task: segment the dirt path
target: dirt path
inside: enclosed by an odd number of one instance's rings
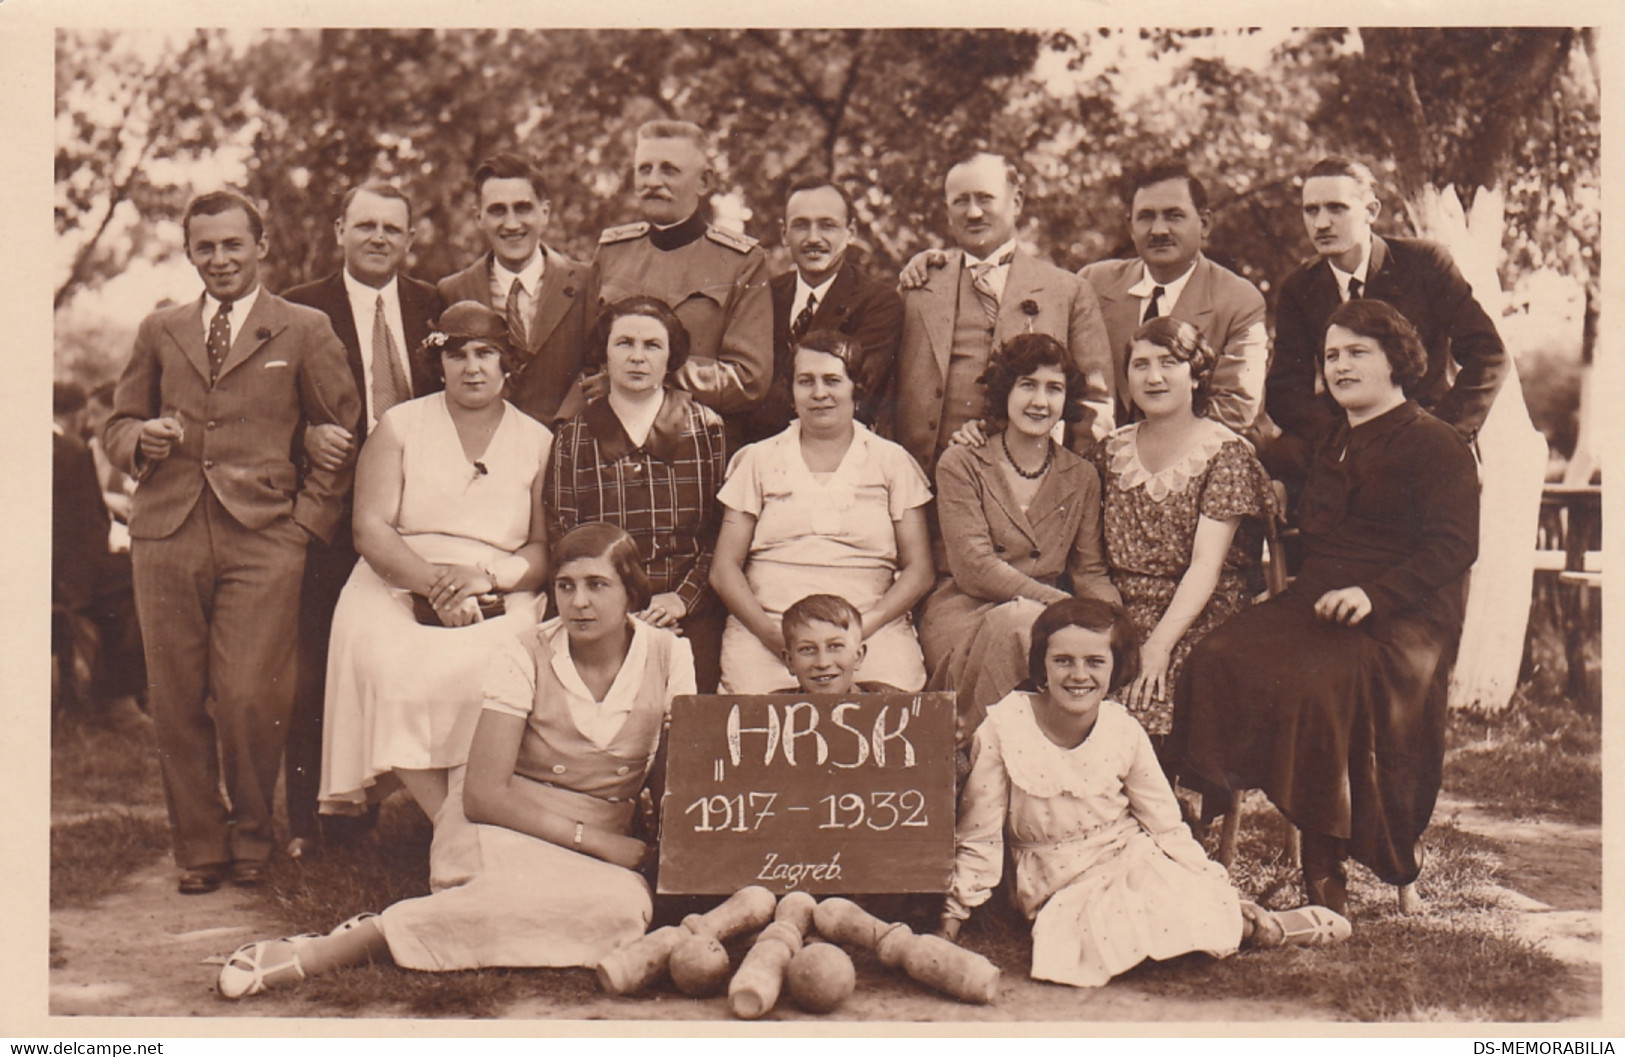
[[[219,957],[249,939],[279,933],[283,925],[264,916],[254,899],[228,886],[208,896],[182,897],[175,892],[172,866],[165,860],[137,872],[123,890],[92,908],[53,912],[49,1012],[59,1015],[217,1017],[309,1017],[311,1005],[294,995],[272,993],[241,1004],[221,1000],[213,992]],[[1435,816],[1500,844],[1509,886],[1488,894],[1512,913],[1519,934],[1542,944],[1552,955],[1574,964],[1583,986],[1564,996],[1560,1018],[1588,1018],[1601,1016],[1601,828],[1547,820],[1513,821],[1490,814],[1472,804],[1444,799]],[[862,979],[858,992],[835,1016],[841,1020],[918,1022],[1111,1021],[1235,1022],[1332,1019],[1326,1009],[1298,1002],[1176,999],[1148,993],[1129,978],[1092,992],[1048,985],[1006,972],[994,1005],[977,1008],[938,998],[903,981]],[[519,1001],[505,1011],[504,1017],[546,1020],[717,1020],[728,1018],[724,999],[694,1000],[664,992],[631,1000],[595,996],[566,1003],[553,998]],[[788,1007],[772,1014],[779,1021],[810,1019]],[[382,1007],[371,1014],[387,1018],[400,1012]]]

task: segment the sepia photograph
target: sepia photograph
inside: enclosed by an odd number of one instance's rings
[[[1605,991],[1604,858],[1603,464],[1618,406],[1597,373],[1618,296],[1603,283],[1603,73],[1612,31],[1590,7],[1542,14],[1574,25],[1298,26],[1358,13],[1226,14],[1185,4],[1151,27],[1105,5],[900,16],[899,25],[791,26],[729,10],[552,26],[544,8],[483,29],[382,9],[328,28],[264,5],[222,20],[186,4],[146,25],[91,7],[57,21],[26,3],[31,68],[28,169],[52,155],[52,223],[25,268],[29,405],[51,384],[51,479],[32,417],[14,503],[41,512],[17,621],[36,630],[48,568],[50,625],[16,648],[17,757],[32,769],[7,839],[38,860],[42,882],[19,889],[11,969],[43,1003],[17,1022],[74,1034],[139,1017],[243,1037],[358,1021],[380,1034],[529,1022],[532,1035],[591,1020],[618,1032],[881,1033],[1342,1036],[1377,1026],[1461,1037],[1516,1023],[1520,1037],[1595,1037],[1620,1013]]]

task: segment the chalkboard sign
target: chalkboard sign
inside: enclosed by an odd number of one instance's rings
[[[676,894],[725,894],[756,883],[781,894],[795,889],[815,893],[943,892],[951,875],[954,847],[954,695],[950,693],[888,693],[851,695],[684,696],[673,700],[666,793],[663,801],[658,891]]]

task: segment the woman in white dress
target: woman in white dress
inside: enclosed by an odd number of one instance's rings
[[[926,683],[923,659],[909,613],[935,581],[924,510],[932,495],[925,474],[905,449],[874,434],[854,419],[856,360],[864,350],[852,337],[829,330],[811,332],[797,344],[791,386],[798,419],[781,434],[743,448],[733,459],[718,498],[726,508],[712,563],[711,584],[730,611],[722,639],[721,686],[724,693],[769,693],[796,682],[783,662],[782,612],[808,594],[834,593],[860,610],[867,652],[857,678],[914,691]]]
[[[1223,868],[1209,860],[1186,826],[1145,731],[1123,706],[1105,696],[1133,682],[1138,662],[1135,628],[1123,609],[1090,598],[1069,598],[1050,605],[1032,626],[1029,674],[1037,692],[1017,690],[992,707],[974,739],[971,771],[961,795],[956,833],[958,849],[941,933],[953,940],[973,908],[985,902],[1001,878],[1007,838],[1014,852],[1016,905],[1033,923],[1032,977],[1082,987],[1098,987],[1147,958],[1163,960],[1196,950],[1224,957],[1242,945],[1329,944],[1348,938],[1348,921],[1320,906],[1273,913],[1239,898]]]
[[[460,302],[445,310],[422,350],[446,389],[396,406],[384,414],[360,454],[356,479],[353,534],[360,557],[335,610],[327,674],[320,809],[323,814],[357,815],[401,783],[432,819],[446,799],[449,769],[464,762],[479,710],[479,678],[488,655],[537,622],[536,592],[547,573],[542,477],[551,441],[550,431],[502,399],[510,350],[504,317],[477,302]]]
[[[647,609],[651,590],[634,541],[621,528],[590,522],[568,533],[554,549],[554,594],[562,614],[504,645],[483,676],[483,704],[466,767],[453,769],[450,794],[436,822],[431,858],[431,894],[348,920],[329,934],[257,941],[239,948],[222,968],[217,985],[223,997],[240,998],[347,965],[383,960],[416,970],[443,971],[483,967],[594,967],[602,957],[645,932],[652,916],[651,889],[639,871],[651,863],[655,846],[629,834],[636,804],[653,767],[673,697],[694,692],[693,659],[687,640],[629,614]]]

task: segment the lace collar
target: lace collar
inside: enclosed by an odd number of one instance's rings
[[[1122,490],[1127,491],[1143,486],[1149,498],[1160,504],[1171,495],[1183,493],[1192,481],[1200,477],[1211,460],[1227,441],[1239,439],[1238,435],[1221,423],[1206,418],[1196,440],[1181,458],[1154,474],[1145,467],[1139,458],[1137,434],[1144,422],[1135,422],[1116,429],[1106,438],[1105,447],[1108,467]]]

